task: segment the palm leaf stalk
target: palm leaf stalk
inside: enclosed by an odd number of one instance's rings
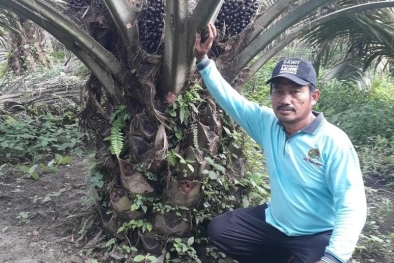
[[[379,46],[387,48],[387,51],[391,50],[392,44],[387,38],[393,30],[392,26],[388,25],[383,25],[365,17],[366,16],[358,17],[352,15],[355,14],[378,9],[394,7],[394,1],[383,1],[381,2],[362,4],[355,6],[346,8],[333,12],[322,17],[298,26],[289,33],[283,33],[273,46],[269,48],[245,70],[242,80],[235,83],[238,89],[248,82],[253,75],[255,75],[258,70],[281,50],[293,41],[305,35],[308,45],[320,45],[325,41],[336,40],[339,38],[343,38],[348,35],[349,29],[359,27],[363,29],[362,35],[366,37],[370,36],[371,31],[376,32],[368,29],[374,25],[381,29],[380,31],[369,38],[381,43]],[[353,44],[346,49],[353,50],[361,43],[365,43],[365,41],[360,42],[359,38],[354,40]],[[370,56],[369,62],[375,59],[377,54],[382,54],[381,51],[374,56]],[[375,47],[370,49],[372,53],[379,48]],[[371,63],[366,63],[365,68]],[[367,19],[367,21],[361,21],[361,19]],[[387,56],[392,53],[386,52]],[[387,36],[383,39],[381,38]]]
[[[372,13],[371,9],[362,15],[357,13],[349,16],[340,18],[326,28],[317,28],[315,34],[308,33],[305,38],[309,42],[316,46],[321,46],[315,63],[333,68],[325,77],[327,79],[334,78],[347,79],[357,81],[362,77],[364,72],[374,64],[378,65],[378,62],[387,59],[389,60],[393,58],[393,40],[392,35],[394,31],[392,13],[392,9],[382,9]],[[330,37],[329,32],[333,32]],[[381,6],[386,3],[380,3]]]
[[[225,78],[231,82],[235,79],[242,70],[242,69],[246,67],[248,63],[254,59],[254,57],[266,47],[282,33],[290,27],[302,20],[305,17],[321,6],[335,1],[331,0],[310,0],[301,5],[289,14],[276,23],[274,25],[247,44],[245,48],[236,55],[231,64],[227,69],[224,75]]]

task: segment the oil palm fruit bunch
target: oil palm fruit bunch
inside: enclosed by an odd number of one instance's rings
[[[237,35],[243,31],[251,22],[254,17],[258,11],[259,5],[256,0],[226,0],[223,4],[219,13],[215,21],[215,26],[218,31],[218,38],[213,45],[211,51],[211,55],[217,57],[221,55],[224,51],[224,43],[231,37]]]
[[[252,19],[256,14],[258,10],[259,6],[256,0],[225,0],[215,22],[216,27],[221,33],[221,41],[226,41],[230,37],[238,34],[248,25],[249,25]]]
[[[138,21],[139,29],[139,37],[140,43],[144,50],[150,54],[158,53],[159,49],[160,49],[161,39],[164,29],[165,10],[165,6],[163,0],[148,0],[146,4],[142,7],[140,12]]]

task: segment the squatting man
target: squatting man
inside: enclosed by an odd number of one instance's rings
[[[207,37],[203,42],[197,33],[194,53],[197,60],[197,67],[207,88],[216,101],[228,115],[232,117],[263,149],[270,180],[271,196],[270,201],[262,205],[249,208],[242,208],[227,212],[214,218],[209,225],[209,237],[212,244],[229,256],[241,263],[344,263],[350,259],[366,219],[366,197],[357,154],[348,136],[340,129],[327,121],[322,114],[311,109],[319,100],[320,92],[316,87],[316,73],[311,63],[299,58],[290,58],[282,60],[275,67],[269,80],[272,108],[259,105],[244,98],[225,81],[217,69],[215,63],[206,56],[217,34],[215,27],[210,23],[207,28]]]

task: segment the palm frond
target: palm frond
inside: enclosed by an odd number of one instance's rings
[[[355,14],[342,17],[328,24],[321,26],[307,34],[304,38],[311,46],[318,47],[315,56],[314,64],[333,68],[332,72],[327,75],[326,78],[349,78],[355,81],[362,76],[360,73],[365,71],[384,58],[390,58],[394,59],[394,9],[390,8],[372,10],[359,14]],[[340,1],[335,4],[351,5],[350,1]]]

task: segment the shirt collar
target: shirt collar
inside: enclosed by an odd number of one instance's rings
[[[309,134],[313,134],[318,128],[321,125],[325,118],[324,117],[323,113],[315,111],[312,111],[312,112],[316,117],[309,125],[299,131],[304,132]],[[280,120],[277,121],[278,125],[281,125],[283,128],[283,126]]]
[[[312,134],[316,131],[323,121],[324,119],[323,113],[318,112],[314,111],[311,112],[317,117],[309,124],[309,125],[302,129],[300,130],[306,133]]]

